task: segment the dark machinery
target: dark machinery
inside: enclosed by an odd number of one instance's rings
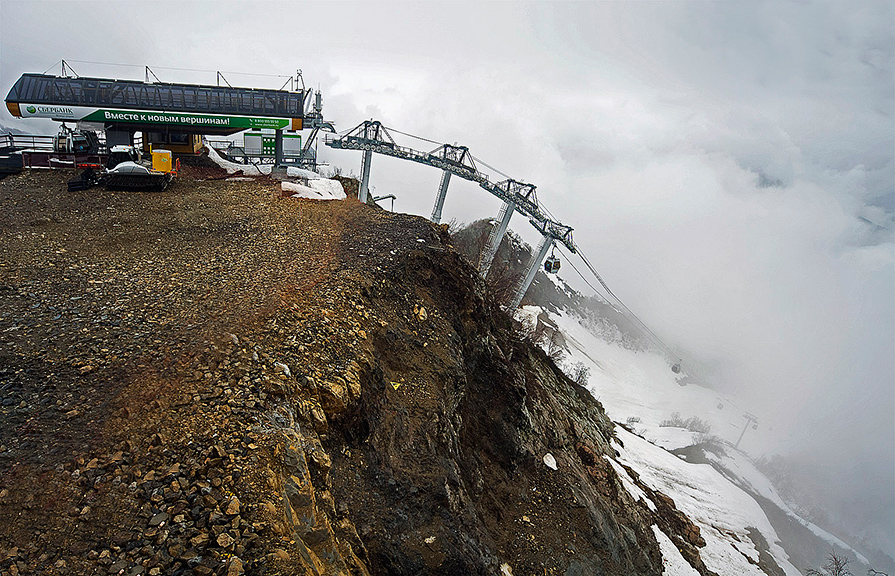
[[[160,159],[153,158],[157,165],[151,168],[141,163],[141,157],[139,149],[133,146],[119,145],[112,148],[106,167],[98,164],[78,164],[83,171],[78,177],[68,182],[68,191],[85,190],[98,185],[102,185],[112,190],[147,191],[164,191],[174,178],[179,167],[179,159],[172,166],[170,162],[170,152],[164,151]]]
[[[124,145],[116,145],[111,148],[108,160],[107,161],[106,168],[110,170],[114,168],[119,164],[126,162],[133,162],[138,163],[142,160],[140,149],[134,146]]]
[[[116,190],[143,191],[164,191],[173,179],[175,172],[163,172],[150,169],[133,161],[125,161],[106,171],[103,176],[103,184],[107,189]]]
[[[95,132],[89,131],[78,131],[70,129],[63,123],[59,133],[53,139],[53,145],[54,151],[59,153],[80,154],[95,154],[99,152],[100,142],[98,137]]]
[[[83,169],[82,173],[77,177],[68,181],[67,186],[69,192],[86,190],[102,183],[103,175],[103,167],[99,164],[79,164],[78,167]]]

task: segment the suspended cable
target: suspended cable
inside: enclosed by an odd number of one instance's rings
[[[670,355],[674,358],[675,354],[641,321],[611,291],[599,275],[595,274],[597,278],[606,291],[613,297],[628,315],[632,316],[642,327],[654,341],[658,344]],[[600,291],[589,282],[579,269],[575,266],[570,257],[567,258],[568,263],[585,283],[595,294],[600,295]],[[607,302],[610,300],[607,297]]]
[[[186,71],[193,72],[224,72],[230,74],[245,76],[286,78],[290,78],[292,76],[279,74],[269,74],[227,71],[222,71],[206,69],[199,69],[159,66],[151,65],[152,69],[161,70]],[[67,62],[83,63],[88,64],[114,66],[132,68],[143,68],[144,65],[129,64],[79,60],[67,60]]]
[[[673,358],[677,358],[675,354],[637,315],[633,313],[609,287],[599,274],[590,263],[579,247],[576,247],[578,255],[609,296],[617,303],[623,313],[636,322],[649,338]],[[587,285],[598,294],[598,290],[584,278],[580,271],[576,268],[569,257],[569,263]]]
[[[55,63],[43,73],[45,75],[57,65],[61,64],[62,60],[60,60]]]
[[[426,138],[407,133],[391,127],[385,127],[388,131],[397,133],[406,136],[430,143],[438,145],[443,145],[443,143],[439,142]]]
[[[600,295],[599,290],[590,283],[587,279],[581,272],[573,263],[570,258],[567,258],[569,265],[574,269],[581,279],[595,294]]]
[[[587,267],[607,292],[627,314],[632,319],[636,321],[645,332],[650,337],[673,358],[677,358],[674,353],[645,323],[624,304],[618,296],[614,294],[599,274],[590,263],[584,254],[579,249],[578,254]]]
[[[470,154],[475,161],[476,162],[482,165],[496,173],[508,179],[511,179],[511,177],[505,173],[490,165],[479,158],[475,157]]]

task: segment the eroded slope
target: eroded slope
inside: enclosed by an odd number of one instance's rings
[[[671,522],[630,497],[603,455],[611,453],[612,427],[596,400],[557,370],[541,351],[514,336],[512,322],[492,305],[472,268],[454,252],[445,231],[423,219],[384,212],[352,201],[326,203],[280,199],[272,183],[199,181],[183,176],[163,195],[65,191],[65,174],[36,171],[0,181],[0,324],[2,411],[0,429],[0,568],[4,573],[135,574],[493,574],[661,574],[662,563],[651,525]],[[680,532],[675,543],[698,561],[698,549]],[[672,506],[664,514],[690,530]],[[557,460],[557,471],[543,464],[548,451]]]

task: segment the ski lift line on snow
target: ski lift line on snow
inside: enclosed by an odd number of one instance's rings
[[[575,271],[586,285],[591,288],[595,294],[600,294],[600,292],[582,273],[570,258],[568,258],[568,263]],[[661,347],[674,358],[675,356],[655,335],[651,333],[647,327],[637,318],[637,320],[643,327],[645,331],[649,332]],[[612,299],[616,300],[624,309],[618,311],[624,315],[628,315],[633,316],[633,313],[613,294],[610,291],[609,294],[612,294]],[[602,285],[608,290],[604,282]],[[680,361],[675,366],[679,367]],[[607,293],[607,301],[610,300]]]

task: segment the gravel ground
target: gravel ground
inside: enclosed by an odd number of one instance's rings
[[[311,295],[332,272],[340,223],[359,203],[329,204],[279,199],[278,183],[264,180],[233,182],[198,179],[214,175],[187,168],[163,194],[139,194],[95,189],[69,194],[64,184],[73,174],[54,171],[30,171],[0,180],[0,563],[1,573],[105,573],[142,566],[147,573],[168,573],[189,568],[205,574],[228,567],[226,547],[203,565],[187,566],[200,555],[177,559],[195,545],[154,546],[166,507],[155,501],[162,479],[181,483],[179,494],[213,487],[218,499],[210,509],[226,520],[220,478],[228,478],[230,494],[239,481],[230,465],[257,446],[244,430],[228,429],[233,402],[260,412],[263,402],[257,390],[241,389],[242,400],[229,384],[275,371],[269,355],[247,337],[260,329],[286,293]],[[193,509],[196,500],[164,498],[180,509]],[[169,475],[171,464],[192,459],[192,467]],[[195,453],[174,443],[195,435]],[[227,437],[232,432],[234,442],[226,449],[214,436]],[[236,521],[234,540],[247,528]],[[204,538],[193,521],[193,537]]]

